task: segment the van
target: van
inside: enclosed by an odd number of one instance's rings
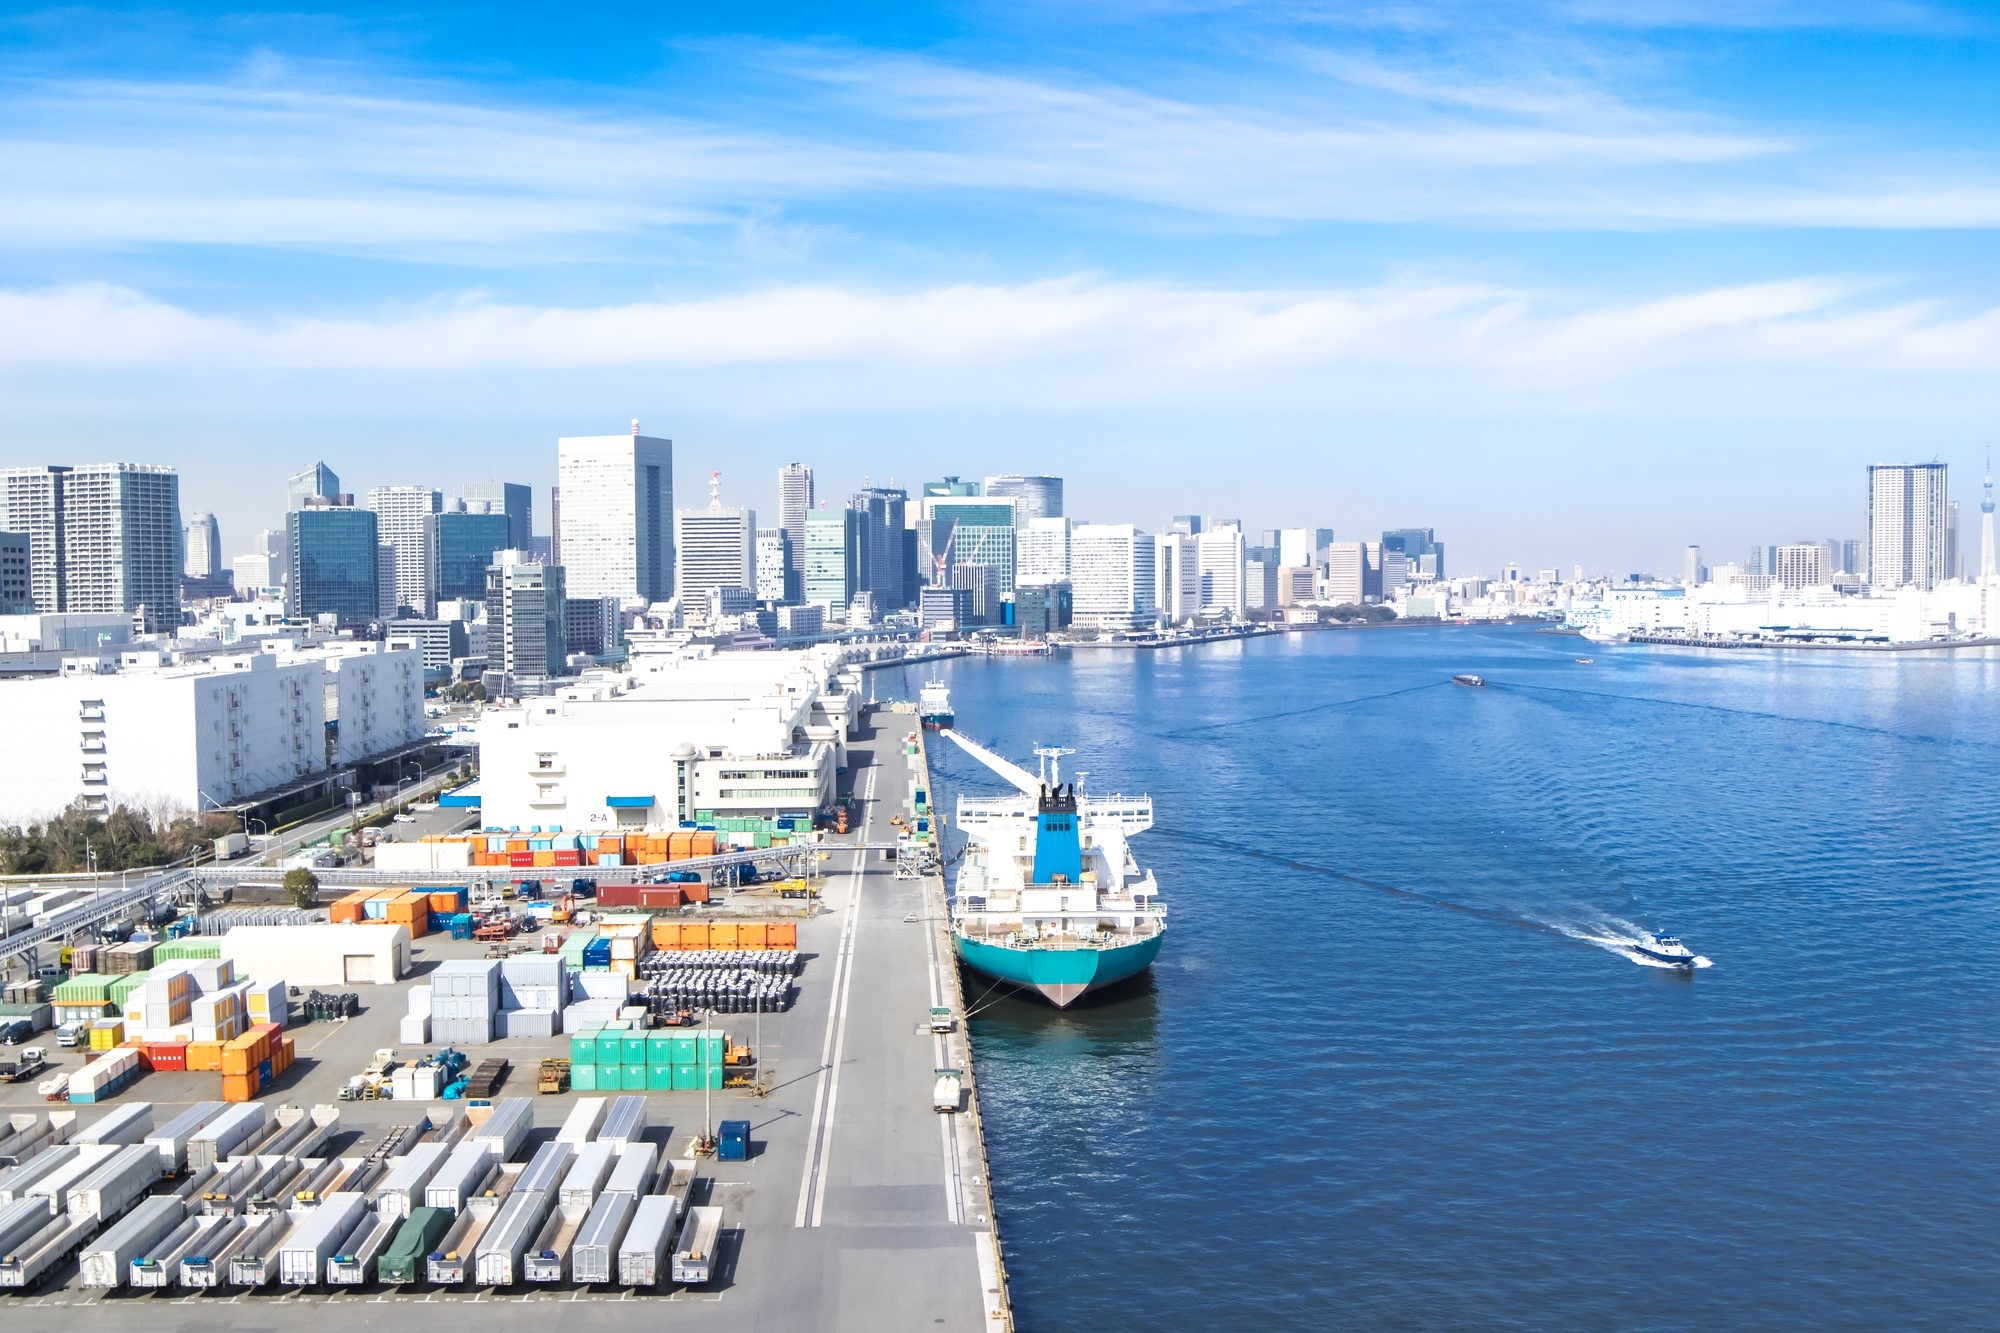
[[[0,1045],[12,1046],[32,1039],[35,1034],[34,1026],[27,1018],[18,1019],[0,1019]]]
[[[61,1025],[56,1032],[58,1046],[65,1048],[73,1048],[82,1044],[87,1040],[89,1024],[81,1022],[71,1022]]]

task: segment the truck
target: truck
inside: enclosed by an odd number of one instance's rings
[[[329,1261],[362,1224],[368,1213],[365,1196],[357,1191],[329,1195],[303,1219],[287,1238],[279,1252],[279,1280],[284,1286],[307,1287],[319,1285],[324,1279]]]
[[[135,1203],[148,1194],[160,1177],[158,1151],[151,1146],[141,1143],[124,1146],[65,1191],[68,1214],[81,1219],[93,1219],[102,1226],[121,1216]]]
[[[237,831],[214,838],[214,855],[217,862],[233,859],[247,853],[250,848],[250,839],[246,832]]]
[[[376,1277],[384,1284],[413,1284],[424,1276],[427,1256],[439,1247],[453,1227],[455,1216],[450,1210],[420,1206],[402,1220],[393,1238],[377,1260]]]
[[[672,1271],[673,1280],[684,1285],[698,1286],[708,1283],[713,1276],[715,1251],[721,1233],[722,1211],[720,1207],[706,1206],[690,1209],[682,1229],[680,1242],[674,1253]]]
[[[945,1006],[933,1006],[929,1012],[929,1030],[934,1034],[949,1034],[955,1030],[956,1022],[950,1008]]]
[[[957,1113],[961,1108],[963,1094],[962,1071],[956,1068],[937,1068],[934,1072],[933,1109],[941,1114]]]
[[[21,1049],[18,1054],[0,1064],[0,1078],[9,1083],[20,1083],[36,1077],[49,1068],[45,1047],[29,1046]]]
[[[618,1281],[624,1286],[643,1287],[656,1286],[669,1275],[668,1256],[678,1216],[678,1200],[671,1195],[648,1195],[639,1197],[626,1233],[618,1249]]]
[[[572,1280],[579,1284],[610,1284],[617,1276],[621,1245],[628,1230],[637,1204],[637,1194],[622,1190],[602,1193],[573,1242],[570,1259]]]

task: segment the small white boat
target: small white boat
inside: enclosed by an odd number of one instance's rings
[[[1692,968],[1698,957],[1676,937],[1648,933],[1629,946],[1635,952],[1647,958],[1673,966]]]
[[[1482,687],[1486,684],[1482,676],[1470,673],[1458,673],[1451,677],[1452,682],[1459,685],[1469,687]]]

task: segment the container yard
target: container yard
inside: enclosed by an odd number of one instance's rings
[[[830,839],[810,896],[670,882],[675,895],[580,895],[560,925],[537,903],[535,927],[479,940],[470,885],[340,890],[318,925],[259,924],[84,960],[91,969],[46,988],[52,1019],[123,1024],[110,1046],[50,1046],[51,1074],[85,1085],[85,1097],[51,1102],[34,1081],[0,1087],[0,1307],[10,1330],[111,1328],[146,1300],[239,1300],[262,1327],[303,1327],[325,1301],[487,1301],[483,1323],[540,1318],[543,1302],[673,1301],[673,1320],[697,1326],[1009,1328],[973,1098],[953,1117],[931,1110],[934,1068],[973,1069],[962,1033],[933,1034],[929,1011],[964,1006],[937,924],[943,917],[938,881],[899,875],[882,853],[908,822],[921,752],[912,714],[879,710],[848,745],[853,831]],[[511,872],[540,870],[545,894],[571,878],[548,873],[612,854],[601,847],[494,847],[460,840],[472,871],[503,855]],[[671,863],[756,839],[754,831],[722,830],[702,854],[691,829],[616,852]]]

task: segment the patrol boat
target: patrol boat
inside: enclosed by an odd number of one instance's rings
[[[1698,957],[1676,937],[1647,933],[1629,946],[1635,952],[1647,958],[1673,966],[1693,968]]]
[[[1163,941],[1166,915],[1153,874],[1137,866],[1128,839],[1153,827],[1150,796],[1087,796],[1080,782],[1063,783],[1059,763],[1072,749],[1038,748],[1039,774],[1030,773],[953,730],[944,733],[962,749],[1015,787],[1017,794],[992,798],[959,796],[956,821],[969,842],[955,884],[950,925],[957,955],[968,968],[997,982],[1039,994],[1060,1009],[1091,992],[1136,975],[1152,964]]]

